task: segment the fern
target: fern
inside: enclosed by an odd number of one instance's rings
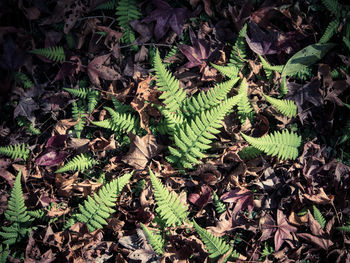
[[[115,179],[110,182],[102,187],[99,192],[94,194],[93,197],[89,196],[88,195],[87,200],[84,201],[84,205],[79,204],[80,213],[74,215],[72,219],[67,221],[71,224],[76,220],[86,224],[90,232],[94,231],[94,230],[103,228],[103,226],[108,224],[106,220],[110,217],[111,214],[115,212],[114,206],[117,198],[120,194],[125,185],[128,183],[133,173],[128,173],[120,177]]]
[[[0,147],[0,154],[5,155],[15,160],[15,159],[20,158],[24,159],[26,161],[28,157],[30,152],[27,145],[23,143],[21,144],[17,143],[19,144],[14,145],[10,145],[5,147]]]
[[[337,227],[336,228],[337,230],[342,231],[349,233],[350,233],[350,225],[345,225],[347,226]]]
[[[5,248],[2,247],[2,245],[0,245],[0,263],[6,263],[7,261],[7,260],[9,253],[9,247],[7,244]]]
[[[33,87],[34,86],[33,82],[29,79],[27,75],[21,72],[14,72],[13,74],[15,81],[21,83],[25,89],[29,89]]]
[[[65,61],[65,54],[63,49],[62,46],[53,46],[53,47],[38,49],[31,50],[30,53],[43,56],[53,61],[57,62],[61,62]]]
[[[170,155],[166,158],[170,163],[175,164],[180,167],[189,168],[193,168],[193,164],[200,164],[198,158],[203,158],[207,156],[201,152],[208,149],[209,150],[211,141],[216,138],[213,134],[217,134],[221,131],[217,130],[223,126],[221,122],[227,113],[231,111],[232,106],[235,104],[235,100],[232,98],[226,100],[221,104],[210,110],[204,111],[199,115],[195,116],[195,118],[190,121],[183,124],[174,134],[174,140],[175,144],[174,147],[169,146]]]
[[[223,255],[230,250],[230,246],[221,239],[219,237],[215,236],[207,231],[201,227],[193,220],[193,225],[207,249],[209,254],[209,258],[218,258],[218,257]]]
[[[324,5],[328,10],[329,11],[337,17],[340,17],[342,12],[342,8],[338,1],[336,0],[322,0],[322,2]]]
[[[80,139],[81,135],[82,132],[86,123],[86,113],[85,107],[82,103],[82,101],[78,101],[78,103],[74,101],[73,103],[72,101],[72,113],[73,117],[78,123],[74,126],[74,130],[76,134],[78,139]]]
[[[115,110],[116,111],[120,113],[125,113],[130,112],[132,113],[136,111],[130,106],[132,105],[128,105],[124,104],[117,99],[113,97],[111,99],[114,106]]]
[[[29,234],[30,230],[29,225],[33,220],[28,213],[27,208],[24,202],[23,193],[21,185],[21,172],[19,172],[16,178],[11,194],[5,214],[6,219],[12,223],[10,226],[2,226],[2,232],[0,232],[0,236],[2,236],[4,240],[3,244],[11,245],[16,243]]]
[[[139,118],[138,118],[133,115],[129,113],[119,113],[109,107],[105,107],[106,110],[110,113],[111,117],[111,122],[110,120],[111,128],[112,130],[116,131],[120,131],[131,132],[135,134],[136,134],[140,127],[139,124]],[[92,123],[96,125],[96,122],[92,122]]]
[[[252,107],[248,99],[248,87],[247,83],[246,78],[243,78],[239,88],[238,95],[235,96],[235,104],[237,105],[238,111],[238,116],[241,122],[241,123],[245,123],[247,117],[250,121],[252,121],[254,116],[254,112]]]
[[[96,90],[91,90],[91,91],[88,95],[88,112],[91,114],[95,108],[98,102],[99,98],[99,92]]]
[[[336,33],[339,26],[339,22],[338,20],[334,20],[330,22],[326,29],[326,30],[322,36],[318,43],[327,43]]]
[[[220,84],[206,92],[204,90],[197,95],[190,98],[186,98],[183,103],[182,111],[186,116],[190,117],[194,115],[197,115],[204,111],[212,108],[220,104],[227,96],[227,95],[235,84],[238,82],[239,78],[236,78],[229,80]]]
[[[32,217],[33,219],[37,219],[44,220],[46,217],[46,212],[42,209],[38,209],[33,211],[28,211],[28,215]]]
[[[164,250],[165,244],[164,240],[162,238],[159,234],[155,234],[150,231],[144,224],[140,223],[141,226],[149,243],[152,247],[155,252],[159,255],[162,255]]]
[[[160,215],[161,219],[165,222],[166,226],[170,226],[175,225],[177,226],[183,224],[184,221],[187,220],[188,212],[188,207],[180,201],[180,199],[175,192],[169,192],[162,184],[160,180],[156,177],[150,168],[149,169],[150,177],[154,191],[154,195],[157,205],[156,212]]]
[[[221,202],[217,194],[215,193],[217,192],[213,192],[213,196],[215,208],[217,213],[220,214],[224,213],[226,211],[226,207],[224,203]]]
[[[62,167],[55,172],[58,173],[63,173],[69,171],[79,171],[84,172],[85,170],[90,168],[98,163],[98,162],[90,157],[83,154],[81,154],[75,157],[70,161]]]
[[[259,57],[261,62],[267,78],[270,79],[272,79],[273,75],[272,75],[274,71],[276,71],[280,73],[282,72],[284,66],[282,65],[273,66],[268,63],[262,56],[258,54]]]
[[[253,146],[264,152],[269,155],[275,156],[277,155],[280,159],[284,160],[289,158],[292,159],[296,159],[298,155],[298,148],[301,143],[301,137],[294,133],[287,130],[283,130],[282,133],[275,131],[274,134],[269,134],[259,138],[252,137],[241,133],[244,139]]]
[[[326,221],[319,209],[314,205],[313,206],[313,215],[316,220],[320,225],[322,228],[323,230],[326,224]]]
[[[231,78],[236,78],[238,76],[239,70],[236,66],[224,66],[216,65],[212,63],[210,64],[216,69],[223,75],[226,77]]]
[[[117,6],[117,0],[110,0],[106,2],[99,5],[94,9],[96,10],[114,10]]]
[[[83,87],[80,87],[76,89],[70,88],[62,88],[66,91],[79,98],[85,99],[89,97],[88,96],[91,91],[91,89]]]
[[[262,94],[266,100],[276,108],[283,114],[289,117],[294,117],[297,113],[297,107],[294,102],[295,101],[289,100],[282,100],[274,98],[264,94]]]
[[[179,50],[177,46],[175,45],[174,45],[167,54],[164,58],[165,62],[166,60],[170,60],[173,56],[174,57],[178,54]],[[170,65],[172,63],[166,62],[165,63],[166,65]]]
[[[154,58],[154,68],[156,75],[157,80],[156,82],[159,90],[164,92],[159,98],[163,100],[166,108],[171,112],[175,112],[179,110],[183,102],[186,97],[186,92],[179,87],[179,81],[173,76],[171,74],[165,67],[162,63],[158,49]]]
[[[280,96],[278,97],[282,97],[288,93],[287,82],[285,75],[283,78],[282,76],[280,87]]]
[[[94,90],[90,88],[84,88],[82,87],[77,89],[67,88],[65,88],[63,89],[77,97],[84,99],[88,99],[88,112],[91,114],[98,102],[99,97],[100,93],[96,90]]]
[[[245,38],[247,30],[247,25],[246,23],[240,31],[234,46],[231,52],[231,56],[229,61],[228,66],[233,66],[239,69],[239,70],[245,65],[246,53],[246,42]]]
[[[184,121],[183,115],[178,115],[168,111],[169,110],[161,110],[161,112],[165,118],[165,122],[163,127],[164,128],[160,127],[160,132],[164,134],[167,133],[173,136],[176,131],[179,127]]]
[[[30,133],[34,135],[38,135],[41,134],[40,130],[34,127],[34,126],[27,118],[20,116],[21,117],[17,118],[17,124],[21,127],[25,127],[28,131]]]
[[[137,1],[135,0],[120,0],[117,4],[116,10],[117,20],[119,25],[123,30],[123,34],[120,41],[126,44],[130,44],[134,42],[135,40],[135,36],[134,32],[129,24],[132,20],[138,19],[141,15],[141,14],[137,9]]]
[[[252,146],[249,146],[244,148],[237,154],[239,155],[241,159],[252,159],[258,156],[262,153],[262,151]]]

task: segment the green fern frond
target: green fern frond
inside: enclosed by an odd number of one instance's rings
[[[247,24],[245,24],[239,33],[236,41],[231,52],[230,60],[229,61],[228,66],[233,66],[239,69],[239,70],[244,66],[246,57],[246,40],[245,38],[247,30]]]
[[[212,66],[220,72],[224,76],[232,79],[237,77],[239,72],[239,68],[236,68],[238,67],[232,65],[230,66],[224,66],[218,65],[211,63]]]
[[[111,116],[111,120],[110,124],[112,125],[112,130],[116,131],[120,131],[131,132],[135,134],[136,134],[140,127],[139,120],[137,117],[129,113],[119,113],[109,107],[104,107],[109,113]],[[96,126],[96,122],[92,122],[95,124]]]
[[[179,196],[175,192],[171,192],[163,186],[161,182],[154,174],[150,168],[149,169],[150,177],[154,191],[154,195],[156,202],[157,206],[156,211],[160,216],[167,226],[171,226],[173,225],[177,226],[183,224],[183,222],[187,220],[188,214],[189,214],[187,206],[181,202]]]
[[[88,96],[91,91],[91,89],[83,87],[80,87],[76,89],[70,88],[62,88],[66,91],[79,98],[85,99],[89,97]]]
[[[37,219],[43,220],[46,216],[46,212],[42,209],[38,209],[33,211],[28,211],[28,216],[29,214],[32,218]]]
[[[350,40],[344,36],[343,39],[344,44],[346,45],[349,51],[350,51]]]
[[[164,100],[165,108],[171,112],[179,111],[182,104],[186,97],[186,92],[179,87],[179,82],[165,67],[162,63],[158,49],[154,58],[154,69],[156,73],[156,79],[157,77],[156,83],[159,90],[165,92],[158,98]]]
[[[29,79],[27,75],[21,72],[14,72],[13,74],[15,81],[21,83],[25,89],[29,89],[33,87],[34,85],[34,83]]]
[[[349,233],[350,233],[350,225],[345,225],[347,226],[337,227],[336,228],[337,230],[342,231]]]
[[[213,197],[215,208],[217,213],[220,214],[224,213],[226,211],[226,207],[224,203],[221,202],[217,194],[213,190]]]
[[[129,23],[133,20],[138,19],[141,15],[141,14],[137,9],[137,1],[135,0],[120,0],[117,4],[116,10],[117,20],[119,25],[123,30],[123,34],[120,40],[121,40],[122,43],[129,44],[133,43],[135,40],[135,36],[134,32]]]
[[[159,255],[162,255],[164,250],[165,244],[165,243],[161,235],[151,232],[144,224],[140,223],[141,226],[149,243],[152,247],[155,252]]]
[[[166,157],[169,162],[179,167],[188,168],[193,168],[193,164],[198,164],[201,162],[197,159],[207,157],[202,152],[212,147],[209,146],[212,140],[216,138],[214,134],[218,134],[221,130],[217,130],[222,127],[222,121],[228,112],[230,112],[235,102],[234,97],[226,100],[222,103],[210,110],[204,111],[199,115],[197,115],[190,121],[185,123],[174,133],[174,146],[169,146],[170,156]]]
[[[326,224],[326,221],[319,209],[314,205],[313,206],[313,215],[316,220],[320,225],[322,228],[323,230]]]
[[[241,81],[240,87],[238,91],[238,95],[234,96],[238,110],[238,116],[241,122],[241,123],[245,123],[247,117],[251,122],[253,119],[254,115],[254,111],[248,99],[248,87],[247,83],[246,78],[243,78],[242,83]]]
[[[28,213],[27,208],[24,202],[23,193],[21,183],[21,172],[19,172],[16,178],[11,194],[5,214],[6,219],[12,223],[10,226],[2,226],[2,232],[0,232],[0,236],[2,236],[4,240],[3,243],[6,244],[11,245],[16,243],[29,234],[30,230],[29,225],[33,220]]]
[[[274,98],[264,94],[262,94],[266,100],[284,115],[288,116],[289,117],[294,117],[297,113],[297,107],[294,102],[295,101],[289,100],[283,100]]]
[[[258,156],[262,153],[262,151],[252,146],[249,146],[242,149],[242,150],[238,152],[238,156],[239,155],[241,159],[245,160],[246,159],[252,159]]]
[[[222,255],[223,255],[230,250],[230,246],[224,241],[220,238],[210,233],[203,228],[201,227],[193,220],[193,225],[200,237],[200,238],[203,242],[204,243],[209,254],[209,258],[216,258]]]
[[[99,5],[94,9],[96,10],[115,10],[117,6],[117,0],[110,0],[106,2]]]
[[[136,111],[131,107],[131,105],[129,104],[125,104],[121,102],[116,98],[115,97],[111,97],[112,102],[114,106],[115,111],[117,111],[119,113],[125,113],[129,112],[132,113]]]
[[[84,155],[85,154],[81,154],[75,157],[70,161],[62,167],[55,172],[58,173],[63,173],[69,171],[79,171],[83,172],[87,169],[88,169],[97,164],[98,164],[98,161],[94,160],[92,157]]]
[[[295,77],[296,79],[303,80],[305,81],[309,79],[313,76],[312,72],[312,68],[309,66],[300,66],[299,69],[299,71],[292,75],[291,76],[291,77]]]
[[[287,82],[285,75],[283,78],[282,76],[280,87],[280,93],[279,97],[282,97],[288,93]]]
[[[170,134],[172,137],[176,131],[178,128],[178,127],[182,125],[184,121],[183,115],[170,112],[167,110],[161,110],[161,112],[165,118],[165,130],[163,131],[162,127],[160,132],[164,132]]]
[[[111,214],[115,212],[114,205],[115,207],[116,200],[119,195],[124,187],[129,181],[133,173],[128,173],[120,177],[113,180],[109,183],[103,186],[98,192],[93,195],[93,197],[89,196],[88,195],[87,200],[84,201],[84,205],[79,204],[79,208],[80,212],[74,216],[77,221],[84,223],[86,223],[88,228],[90,232],[94,231],[94,230],[103,228],[103,226],[108,224],[106,220],[110,217]]]
[[[91,114],[95,108],[98,102],[100,93],[96,90],[91,90],[88,95],[88,112]]]
[[[275,156],[277,155],[280,159],[284,160],[289,158],[290,159],[296,159],[298,155],[298,148],[301,143],[301,137],[294,133],[287,130],[283,130],[282,133],[275,131],[274,134],[269,134],[259,138],[252,137],[241,133],[244,139],[253,146],[264,152],[269,155]]]
[[[0,247],[0,263],[6,263],[7,261],[7,260],[9,253],[9,245],[6,245],[4,249],[1,244]]]
[[[74,130],[76,134],[78,139],[80,139],[81,135],[86,123],[86,112],[85,107],[79,99],[78,103],[74,101],[72,103],[72,113],[73,117],[78,123],[74,126]]]
[[[192,97],[185,99],[181,110],[187,117],[191,117],[193,120],[193,116],[199,114],[204,111],[212,108],[220,104],[223,100],[227,98],[227,95],[235,84],[238,82],[239,78],[234,78],[227,81],[217,85],[213,88],[207,91],[203,91]]]
[[[26,161],[29,155],[30,151],[28,148],[29,146],[24,143],[21,144],[19,143],[15,145],[4,146],[6,147],[0,147],[0,154],[5,155],[13,159],[21,158],[25,160],[23,161]]]
[[[273,75],[273,72],[276,71],[280,73],[282,72],[284,66],[282,65],[277,65],[273,66],[268,63],[262,56],[258,54],[259,57],[261,62],[267,78],[270,79],[272,79]]]
[[[34,127],[34,125],[25,117],[21,116],[17,118],[17,124],[21,127],[25,127],[28,131],[30,133],[34,135],[38,135],[41,134],[40,130]]]
[[[40,49],[36,49],[29,51],[30,53],[43,56],[53,61],[57,62],[61,62],[65,61],[65,54],[62,46],[54,46],[52,47],[44,48]]]
[[[167,54],[164,58],[164,61],[168,60],[173,57],[177,55],[179,53],[179,49],[178,46],[174,45]],[[165,62],[163,62],[167,65],[171,64],[172,63]]]
[[[322,0],[322,2],[327,9],[333,14],[338,17],[340,17],[342,12],[342,7],[337,0]]]
[[[88,99],[88,112],[91,114],[98,102],[99,97],[100,93],[96,90],[91,89],[91,88],[80,87],[76,89],[68,88],[64,88],[66,91],[79,98],[86,99]]]
[[[339,26],[339,22],[338,20],[334,20],[330,22],[321,38],[320,39],[318,43],[327,43],[337,32],[337,30]]]

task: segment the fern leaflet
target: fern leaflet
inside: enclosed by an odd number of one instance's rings
[[[88,169],[97,164],[99,163],[91,157],[81,154],[75,157],[70,161],[62,167],[55,172],[58,173],[63,173],[69,171],[79,171],[83,172],[87,169]]]
[[[4,247],[3,249],[2,245],[0,245],[0,263],[6,263],[7,261],[7,260],[9,253],[9,245],[6,245],[5,249]]]
[[[157,206],[156,211],[160,216],[167,226],[177,225],[176,226],[183,224],[186,219],[189,213],[188,211],[188,207],[180,201],[180,199],[175,192],[170,192],[163,186],[161,182],[154,174],[149,167],[149,172],[152,185],[154,189],[154,195],[156,202]]]
[[[258,156],[262,153],[262,151],[252,146],[249,146],[244,148],[237,154],[239,155],[241,159],[252,159]]]
[[[266,100],[276,108],[283,114],[289,117],[294,117],[297,113],[297,107],[294,102],[295,101],[289,100],[282,100],[274,98],[264,94],[262,94]]]
[[[248,87],[246,79],[244,77],[240,85],[240,87],[238,93],[239,94],[234,97],[235,99],[235,104],[237,105],[238,111],[238,116],[241,122],[241,123],[245,123],[247,117],[250,121],[252,121],[254,116],[254,112],[252,107],[248,99]]]
[[[17,124],[21,127],[25,127],[28,131],[30,133],[34,135],[38,135],[41,134],[40,130],[34,127],[34,125],[25,117],[21,116],[17,118]]]
[[[138,129],[139,129],[139,119],[133,115],[129,113],[119,113],[109,107],[105,107],[105,109],[109,112],[111,116],[111,120],[110,124],[112,125],[112,130],[118,131],[122,131],[131,132],[135,134],[136,134]],[[94,123],[96,126],[96,122],[91,122]]]
[[[129,24],[132,20],[138,19],[141,15],[141,14],[137,9],[137,1],[135,0],[120,0],[117,4],[116,12],[118,24],[123,30],[123,34],[121,38],[121,41],[126,44],[130,44],[134,42],[135,40],[135,36],[134,32]]]
[[[272,79],[273,75],[272,76],[274,70],[280,73],[282,72],[284,66],[283,65],[279,65],[273,66],[268,63],[262,56],[258,54],[259,57],[261,62],[267,78],[270,79]]]
[[[165,245],[165,243],[161,236],[159,234],[155,234],[148,229],[144,224],[140,223],[141,226],[149,243],[152,247],[155,252],[159,255],[162,255]]]
[[[117,6],[117,0],[111,0],[107,1],[99,5],[94,9],[96,10],[114,10]]]
[[[174,112],[179,111],[180,108],[183,102],[186,97],[186,92],[179,87],[179,82],[165,67],[162,63],[158,49],[154,58],[154,68],[156,75],[157,80],[156,82],[159,90],[164,92],[159,98],[163,100],[166,107],[169,111]]]
[[[226,207],[224,203],[221,202],[217,194],[213,190],[213,196],[215,208],[217,213],[220,214],[224,213],[226,211]]]
[[[230,246],[221,239],[219,237],[215,236],[207,231],[201,227],[193,220],[193,224],[201,239],[205,245],[207,249],[209,254],[209,258],[216,258],[222,255],[223,255],[230,250]]]
[[[239,33],[236,41],[231,52],[231,56],[229,61],[228,66],[233,66],[239,69],[239,70],[243,67],[245,63],[246,53],[246,42],[245,38],[247,30],[247,24],[245,24]]]
[[[316,220],[320,225],[322,228],[323,230],[326,224],[326,221],[319,209],[314,205],[313,206],[313,215]]]
[[[0,154],[8,156],[13,159],[21,158],[25,160],[26,161],[29,155],[30,151],[25,143],[19,144],[6,146],[4,147],[0,147]]]
[[[210,64],[216,69],[223,75],[227,77],[233,79],[231,78],[236,78],[238,76],[239,70],[236,66],[226,66],[216,65],[212,63]]]
[[[54,46],[52,47],[45,48],[39,49],[35,49],[30,51],[30,53],[43,56],[53,61],[57,62],[61,62],[65,61],[65,54],[62,46]]]
[[[74,100],[72,103],[72,113],[73,117],[78,123],[74,126],[74,130],[76,134],[78,139],[80,139],[81,135],[82,132],[86,123],[86,112],[85,107],[82,102],[82,101],[79,100],[77,104]]]
[[[322,0],[322,2],[327,9],[336,16],[339,17],[340,17],[342,12],[342,8],[338,1],[336,0]]]
[[[133,173],[128,173],[120,177],[115,179],[110,182],[102,187],[99,192],[94,194],[93,197],[89,196],[88,195],[87,200],[84,201],[84,205],[79,204],[79,208],[80,212],[74,216],[79,222],[86,223],[88,228],[90,232],[94,231],[94,230],[103,228],[103,226],[108,224],[106,220],[110,217],[111,214],[115,212],[114,206],[117,198],[126,184],[128,183]]]
[[[6,244],[11,245],[16,243],[29,234],[31,228],[28,226],[33,220],[28,213],[27,208],[24,202],[23,193],[21,183],[21,172],[19,172],[16,178],[11,194],[8,204],[7,210],[5,211],[5,215],[6,219],[12,223],[9,227],[3,226],[2,228],[2,232],[0,232],[0,236],[1,236],[6,240],[2,243]]]
[[[14,72],[13,74],[15,81],[21,83],[24,87],[25,89],[29,89],[33,87],[34,86],[33,82],[29,79],[27,75],[21,72]]]
[[[318,43],[327,43],[336,33],[339,25],[339,21],[338,20],[334,20],[330,22],[326,29],[326,30],[322,36]]]
[[[280,96],[278,97],[282,97],[288,93],[287,82],[285,75],[283,78],[282,76],[280,87]]]
[[[296,159],[298,155],[298,148],[301,143],[301,137],[294,133],[287,130],[283,130],[282,133],[275,131],[274,134],[269,134],[259,138],[252,137],[241,133],[244,139],[253,146],[264,152],[269,155],[275,156],[277,155],[280,159],[284,160],[289,158],[292,159]]]
[[[349,233],[350,233],[350,225],[345,225],[347,226],[337,227],[336,228],[337,230],[342,231]]]

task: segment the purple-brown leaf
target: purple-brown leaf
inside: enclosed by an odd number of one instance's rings
[[[249,214],[251,213],[254,207],[254,204],[253,193],[247,189],[241,188],[243,189],[236,189],[226,193],[222,195],[220,199],[224,202],[231,203],[236,203],[234,209],[232,213],[233,218],[235,218],[238,212],[243,210],[247,208]]]

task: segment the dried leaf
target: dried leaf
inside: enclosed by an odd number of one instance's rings
[[[99,78],[101,78],[107,80],[116,80],[120,78],[120,74],[110,67],[108,67],[102,64],[109,64],[110,54],[106,54],[106,55],[99,56],[94,58],[89,64],[87,68],[88,70],[88,74],[91,81],[93,83],[98,86],[100,86],[100,82]]]

